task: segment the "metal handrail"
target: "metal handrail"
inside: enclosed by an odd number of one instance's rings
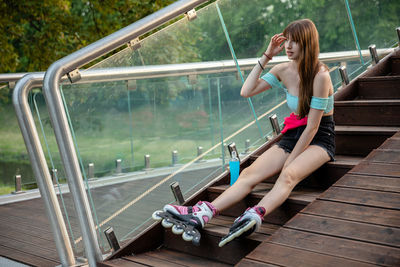
[[[46,213],[49,219],[55,242],[57,251],[59,255],[62,266],[73,266],[76,264],[71,244],[63,217],[54,188],[49,170],[40,141],[38,134],[28,101],[28,94],[31,89],[35,87],[41,86],[44,74],[29,74],[20,79],[17,83],[13,93],[13,101],[19,125],[25,142],[32,167],[38,186],[40,193],[44,201]]]
[[[104,261],[102,255],[98,242],[95,227],[83,181],[82,175],[78,160],[77,155],[67,117],[64,109],[59,87],[61,78],[66,74],[117,48],[154,29],[168,21],[186,12],[207,1],[208,0],[180,0],[124,28],[73,53],[53,63],[45,73],[43,84],[43,91],[61,157],[71,193],[75,206],[82,234],[87,259],[90,266],[96,266],[96,262]]]
[[[142,79],[179,76],[188,75],[193,75],[228,72],[236,72],[237,69],[233,60],[221,60],[219,61],[198,62],[188,63],[156,65],[124,67],[98,68],[83,70],[81,71],[86,73],[85,78],[74,83],[103,82],[121,80]],[[330,52],[320,54],[319,59],[324,63],[344,62],[354,60],[359,60],[359,55],[357,50],[352,51]],[[0,74],[0,83],[5,82],[15,82],[22,78],[25,74],[42,74],[44,77],[44,72],[38,72],[36,73],[10,73]],[[241,70],[251,70],[257,62],[258,58],[249,58],[247,59],[239,59],[238,62]],[[289,61],[286,56],[277,56],[267,64],[266,68],[270,68],[278,64]],[[388,48],[386,49],[378,49],[377,51],[380,56],[385,56],[393,51],[395,48]],[[370,57],[369,50],[362,50],[362,57]],[[60,81],[64,83],[70,83],[65,75]]]

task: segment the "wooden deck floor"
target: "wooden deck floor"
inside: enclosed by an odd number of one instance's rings
[[[237,266],[353,266],[400,266],[400,131],[392,137],[388,139],[377,149],[373,151],[361,162],[286,224],[239,262]]]
[[[40,197],[36,199],[28,200],[4,205],[0,205],[0,256],[30,265],[44,267],[56,266],[61,264],[57,253],[50,224],[47,217],[43,201]],[[149,178],[100,187],[91,190],[99,222],[104,221],[147,189],[166,177],[162,175]],[[169,188],[169,183],[167,183],[156,190],[155,195],[151,195],[140,201],[103,226],[103,230],[109,225],[113,227],[120,243],[126,233],[130,233],[135,227],[140,226],[136,232],[143,230],[147,225],[142,223],[148,219],[148,224],[154,223],[150,218],[153,211],[160,208],[165,201],[162,196],[168,193],[168,198],[172,198]],[[195,170],[177,175],[173,181],[179,181],[181,187],[184,192],[199,182],[189,177],[207,177],[216,167]],[[81,236],[79,225],[70,194],[63,195],[66,208],[75,241]],[[74,256],[83,256],[83,242],[77,242]],[[65,213],[62,207],[63,216],[65,221]],[[216,171],[215,176],[220,173]],[[60,206],[61,201],[58,195]]]

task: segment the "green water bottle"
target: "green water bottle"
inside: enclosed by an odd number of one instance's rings
[[[237,156],[236,151],[232,151],[231,158],[229,162],[230,172],[230,184],[231,186],[235,183],[239,176],[240,164],[239,158]]]

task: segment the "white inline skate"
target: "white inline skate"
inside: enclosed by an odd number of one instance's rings
[[[266,210],[262,207],[256,206],[255,207],[249,208],[240,216],[235,220],[227,235],[222,238],[219,244],[219,248],[223,246],[235,239],[240,237],[244,237],[249,235],[258,229],[262,223]]]
[[[172,228],[172,232],[178,235],[182,234],[183,240],[187,241],[191,241],[195,245],[199,245],[201,236],[199,230],[203,228],[206,223],[210,221],[212,217],[216,215],[217,211],[212,205],[211,203],[204,201],[200,201],[194,206],[186,206],[170,205],[168,204],[164,206],[163,210],[159,210],[154,212],[152,216],[153,220],[162,221],[162,226],[166,228]]]

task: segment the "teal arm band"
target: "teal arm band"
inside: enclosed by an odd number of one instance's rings
[[[267,73],[260,78],[262,79],[267,82],[267,83],[273,87],[277,87],[281,88],[282,86],[278,79],[271,73],[269,72]]]
[[[324,98],[314,97],[314,95],[311,99],[310,108],[321,110],[326,110],[327,106],[328,106],[328,102],[329,98]]]

